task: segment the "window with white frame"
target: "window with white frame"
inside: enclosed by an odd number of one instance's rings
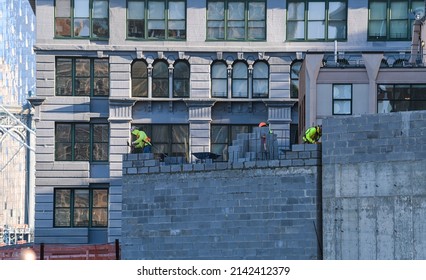
[[[109,38],[109,0],[55,0],[55,38],[77,38],[100,39],[105,39]]]
[[[291,0],[287,2],[287,40],[320,40],[324,41],[339,40],[347,40],[347,0],[343,1],[321,1],[305,0],[299,1]]]
[[[352,84],[333,84],[333,115],[351,115],[352,113]]]

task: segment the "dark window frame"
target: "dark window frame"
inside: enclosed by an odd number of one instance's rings
[[[132,40],[164,40],[185,41],[187,34],[187,5],[186,1],[178,0],[127,0],[126,3],[126,35],[127,39]],[[148,18],[149,14],[149,2],[164,2],[164,34],[161,36],[149,36],[149,25],[155,21],[159,23],[161,19]],[[184,19],[170,19],[170,3],[174,2],[179,2],[184,4]],[[129,2],[139,3],[144,4],[143,10],[144,8],[143,18],[129,18],[130,14],[129,9]],[[172,30],[172,25],[180,23],[178,22],[183,23],[184,28],[182,32],[181,29]],[[140,27],[142,23],[143,27]],[[144,29],[140,31],[139,29]]]
[[[81,17],[75,16],[75,0],[55,0],[54,7],[55,19],[54,21],[55,39],[74,39],[105,40],[109,40],[109,33],[110,29],[109,24],[109,12],[110,0],[87,0],[89,5],[88,10],[88,17]],[[95,9],[96,3],[100,3],[102,2],[107,2],[107,6],[106,17],[96,17]],[[69,4],[69,10],[70,14],[67,16],[57,16],[58,13],[57,8],[60,2],[64,2],[64,3],[67,8]],[[89,24],[84,27],[88,27],[88,35],[80,35],[81,29],[75,24],[78,19],[82,25],[84,21]],[[67,29],[64,31],[65,28],[69,28],[69,33]],[[63,25],[59,24],[61,21]],[[62,12],[65,9],[61,9]],[[62,26],[62,30],[58,30],[61,28]]]
[[[352,115],[353,107],[353,84],[345,83],[336,83],[332,85],[332,114],[337,116],[338,115]],[[335,95],[335,86],[350,86],[350,98],[336,98]],[[350,102],[350,109],[349,113],[336,113],[335,110],[335,103],[338,102]]]
[[[139,59],[132,62],[131,69],[132,91],[132,97],[148,97],[148,92],[149,88],[148,81],[148,64],[145,60]],[[143,64],[144,69],[141,70],[144,72],[140,73],[144,75],[139,76],[135,73],[136,71],[136,66],[139,64]],[[141,90],[137,90],[140,88],[141,86]]]
[[[229,93],[228,84],[228,66],[225,60],[215,60],[211,65],[211,71],[210,75],[211,81],[211,97],[216,98],[228,98],[228,91]],[[224,94],[222,95],[216,95],[214,89],[215,89],[213,84],[214,81],[223,82],[225,82],[225,86],[226,90]],[[214,73],[213,68],[213,67],[217,65],[221,65],[225,68],[224,77],[215,77],[216,73]]]
[[[379,111],[381,107],[386,101],[389,107],[390,105],[392,110],[385,110],[385,113],[407,111],[426,110],[426,84],[397,84],[379,83],[377,86],[377,113],[384,113]],[[388,91],[381,90],[381,87],[388,88]],[[416,92],[420,90],[425,92],[425,94],[422,93]],[[406,90],[405,94],[403,89],[407,89]],[[425,105],[424,107],[420,106],[423,104]]]
[[[330,0],[289,0],[286,4],[286,41],[317,41],[328,42],[337,40],[338,41],[347,41],[348,35],[348,0],[340,0],[336,1]],[[309,4],[310,2],[323,3],[325,4],[324,11],[324,38],[310,39],[308,38],[309,30],[308,24],[315,20],[309,20],[308,16]],[[344,2],[346,6],[346,12],[344,20],[334,20],[329,18],[329,2]],[[299,19],[290,19],[288,12],[289,8],[289,4],[294,2],[299,3],[304,3],[304,16],[303,20]],[[340,38],[329,38],[329,28],[331,22],[340,22],[345,23],[345,31],[344,37]],[[303,21],[304,30],[304,34],[303,38],[289,38],[289,23],[296,22],[300,22]]]
[[[173,74],[173,97],[176,98],[189,98],[190,96],[190,81],[191,69],[190,65],[187,60],[180,59],[175,61],[174,65]],[[178,88],[180,88],[179,84],[183,84],[183,90],[178,90]],[[186,67],[186,69],[176,69],[179,67]]]
[[[368,16],[367,37],[367,41],[408,41],[412,39],[412,35],[413,25],[414,19],[409,16],[413,8],[413,2],[419,2],[424,8],[424,2],[422,1],[410,0],[406,0],[408,8],[407,13],[407,19],[395,19],[395,21],[399,20],[400,21],[407,21],[407,36],[403,37],[395,38],[391,37],[391,23],[394,19],[391,19],[391,2],[394,0],[368,0]],[[370,29],[371,31],[370,23],[376,20],[371,19],[371,9],[370,7],[373,2],[380,2],[386,4],[386,18],[384,19],[386,22],[386,35],[382,36],[376,35],[370,35]],[[376,21],[380,21],[378,18]]]
[[[269,84],[270,74],[270,65],[264,60],[257,60],[253,65],[252,74],[252,82],[251,80],[252,85],[251,90],[252,88],[252,97],[253,99],[260,98],[268,98],[269,96],[269,88],[270,82]],[[267,87],[266,88],[266,93],[262,94],[258,94],[254,92],[255,87],[254,85],[256,81],[262,82],[261,81],[266,82]],[[262,64],[266,65],[267,69],[267,77],[255,77],[256,75],[256,65],[259,65]]]
[[[92,187],[86,188],[54,188],[53,220],[53,227],[56,228],[108,228],[109,195],[109,188],[103,185],[101,186]],[[94,192],[107,192],[103,195],[106,195],[106,206],[96,206],[94,199]],[[80,205],[76,205],[76,201],[78,200],[76,193],[79,192],[88,192],[88,206]],[[94,210],[101,210],[106,217],[105,222],[100,225],[96,225],[96,219],[94,219]],[[58,192],[69,192],[69,198],[68,196],[67,206],[57,205],[61,202],[58,202]],[[78,209],[83,210],[87,210],[87,223],[83,222],[78,223],[77,217],[80,216],[76,214]],[[68,211],[68,217],[65,219],[67,220],[65,224],[59,224],[60,220],[58,210]]]
[[[303,60],[299,59],[295,59],[290,66],[290,98],[294,98],[298,99],[299,97],[299,89],[300,83],[299,85],[300,75],[300,70],[302,66]],[[298,69],[294,68],[298,67]]]
[[[102,122],[97,123],[79,122],[55,122],[55,161],[78,161],[101,162],[109,162],[109,156],[110,128],[108,123]],[[88,145],[88,153],[87,158],[81,159],[76,159],[78,155],[78,149],[75,144],[84,144]],[[89,130],[88,134],[89,138],[83,141],[76,138],[82,138],[75,135],[78,133],[77,128],[79,126],[88,126]],[[99,138],[94,137],[96,126],[107,126],[107,140],[104,139],[104,135],[101,135],[101,141],[96,140]],[[106,146],[106,155],[104,159],[98,160],[95,159],[95,150],[98,145]],[[69,137],[68,141],[60,141],[61,135],[58,126],[69,126]],[[65,150],[68,144],[70,151],[70,155],[67,156],[66,153],[64,159],[58,156],[59,150],[59,146],[64,145]],[[82,135],[81,133],[78,135]]]
[[[231,83],[231,92],[232,98],[245,98],[245,99],[249,98],[249,74],[248,65],[246,61],[242,60],[235,60],[232,66]],[[235,95],[234,86],[236,81],[245,81],[246,83],[246,90],[247,88],[246,96],[237,96]],[[238,64],[244,64],[246,67],[246,77],[244,78],[239,77],[235,77],[235,65],[237,65]]]
[[[57,57],[55,61],[55,96],[76,96],[103,97],[107,98],[110,94],[110,70],[109,59],[97,58],[90,58],[84,57],[80,58],[72,57]],[[80,65],[85,61],[89,63],[88,69],[84,70],[79,74],[79,68],[87,68],[85,67],[79,67],[76,65]],[[107,64],[107,71],[99,71],[98,66],[96,66],[102,64]],[[80,83],[86,79],[86,89],[88,86],[88,90],[80,90],[80,86],[84,87],[84,83]],[[66,69],[63,74],[61,68],[70,68]]]
[[[206,3],[206,40],[209,41],[266,41],[267,29],[267,0],[207,0]],[[229,19],[229,4],[237,2],[244,3],[244,11],[243,20],[233,20]],[[209,3],[215,3],[219,2],[223,3],[224,7],[224,15],[223,19],[209,19]],[[252,3],[263,3],[265,12],[264,13],[264,18],[260,20],[259,19],[255,20],[256,19],[250,20],[249,10]],[[232,28],[233,22],[236,27],[238,23],[244,22],[244,38],[233,38],[228,34],[228,30]],[[217,27],[213,25],[220,25],[223,24],[223,36],[219,37],[209,36],[209,26]],[[263,27],[257,27],[257,29],[263,29],[263,36],[258,38],[254,38],[249,36],[250,27],[251,28],[255,29],[255,25],[263,22]]]

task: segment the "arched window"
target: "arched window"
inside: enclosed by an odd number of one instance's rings
[[[173,97],[189,97],[190,87],[190,67],[188,63],[186,61],[180,60],[181,61],[176,61],[174,65],[173,78]]]
[[[214,97],[225,97],[225,99],[228,95],[228,91],[227,70],[227,66],[225,62],[223,61],[214,61],[211,67],[211,96]]]
[[[253,98],[266,98],[268,97],[269,89],[269,67],[267,63],[263,61],[257,61],[253,66],[253,73],[252,86],[253,92],[252,94]]]
[[[153,66],[152,77],[152,97],[169,97],[169,82],[168,69],[168,65],[165,61],[161,60],[157,60],[159,61],[154,62]]]
[[[132,96],[135,97],[148,97],[148,78],[147,63],[142,60],[138,60],[133,63],[131,67],[132,89]]]
[[[290,83],[290,97],[293,98],[298,98],[299,88],[299,75],[302,64],[302,60],[296,60],[292,63],[291,67],[290,74],[291,85]]]
[[[248,96],[248,68],[246,63],[241,61],[236,61],[233,66],[232,77],[232,97],[237,98],[247,98]]]

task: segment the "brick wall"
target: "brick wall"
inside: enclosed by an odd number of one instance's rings
[[[321,237],[321,200],[319,199],[321,190],[320,145],[294,145],[293,150],[280,155],[279,159],[267,161],[225,162],[190,164],[161,165],[148,154],[124,154],[123,165],[122,259],[322,259],[319,241]]]

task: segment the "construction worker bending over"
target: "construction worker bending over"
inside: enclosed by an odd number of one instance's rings
[[[322,127],[318,125],[317,126],[311,127],[310,128],[306,130],[305,134],[303,137],[304,143],[310,143],[312,144],[319,143],[319,141],[322,135]]]
[[[136,128],[132,128],[132,132],[131,133],[136,136],[136,140],[131,143],[134,148],[133,152],[136,153],[151,153],[151,146],[152,148],[151,140],[146,134],[145,132]]]

